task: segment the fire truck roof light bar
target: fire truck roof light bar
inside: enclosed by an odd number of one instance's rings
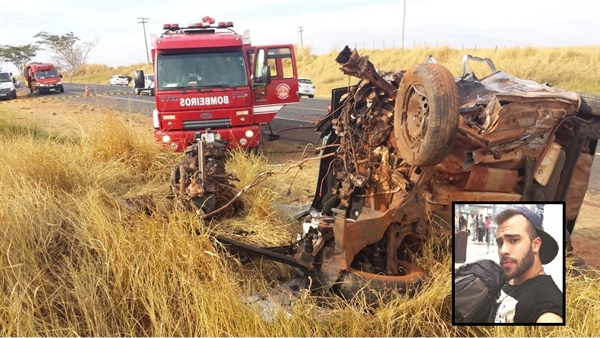
[[[187,28],[228,28],[233,27],[233,22],[229,21],[225,22],[219,22],[217,26],[218,27],[211,27],[210,25],[215,23],[215,20],[212,18],[207,16],[203,18],[202,17],[202,21],[197,23],[193,23],[188,25]],[[164,24],[163,26],[163,30],[178,30],[180,29],[179,24]]]
[[[178,30],[179,28],[179,24],[164,24],[163,26],[163,30]]]

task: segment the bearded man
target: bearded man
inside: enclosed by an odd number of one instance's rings
[[[498,248],[500,264],[505,275],[509,281],[503,287],[497,300],[498,306],[495,317],[495,323],[564,323],[564,299],[562,293],[549,275],[545,274],[543,265],[550,263],[556,256],[558,252],[558,244],[550,235],[543,230],[541,218],[534,212],[524,207],[516,207],[504,210],[495,217],[495,221],[498,226],[496,237]]]

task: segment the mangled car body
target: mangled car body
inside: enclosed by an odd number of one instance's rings
[[[332,90],[331,113],[318,123],[317,130],[322,135],[321,156],[315,196],[309,209],[301,218],[304,233],[295,244],[277,248],[257,248],[220,235],[217,240],[256,254],[294,266],[313,280],[312,289],[338,290],[344,297],[353,297],[368,280],[373,288],[390,288],[402,291],[420,283],[427,274],[405,255],[406,248],[435,236],[449,235],[453,232],[452,201],[567,201],[568,230],[572,230],[587,188],[592,160],[600,133],[600,115],[597,96],[566,91],[532,81],[520,79],[495,69],[492,61],[468,56],[463,60],[463,75],[455,78],[447,69],[432,58],[414,68],[396,73],[377,72],[369,60],[346,47],[336,59],[344,73],[359,78],[357,85]],[[466,62],[473,59],[488,62],[493,74],[481,79],[466,71]]]

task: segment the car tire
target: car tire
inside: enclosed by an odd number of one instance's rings
[[[581,100],[581,105],[579,111],[581,113],[596,116],[600,116],[600,95],[596,94],[587,93],[579,92]]]
[[[308,95],[309,98],[314,98],[314,95]]]
[[[425,279],[426,273],[420,268],[406,261],[398,260],[399,265],[406,271],[406,274],[401,276],[395,276],[380,274],[375,274],[349,268],[340,278],[334,286],[335,291],[346,300],[354,300],[359,302],[366,301],[366,303],[371,305],[376,303],[380,299],[389,301],[395,292],[402,294],[413,291],[422,284]]]
[[[59,93],[64,93],[64,88],[65,87],[61,86],[59,91],[61,92]]]
[[[460,102],[458,88],[452,75],[447,68],[439,64],[425,63],[417,66],[406,72],[401,81],[396,97],[394,120],[394,132],[400,156],[410,165],[424,167],[436,165],[442,161],[454,144],[458,130]]]

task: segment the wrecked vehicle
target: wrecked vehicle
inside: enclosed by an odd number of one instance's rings
[[[369,60],[346,47],[336,59],[344,73],[361,79],[357,85],[332,90],[331,112],[316,125],[322,137],[321,158],[315,196],[309,209],[301,216],[303,233],[295,244],[277,248],[260,248],[220,235],[217,240],[240,250],[294,266],[312,281],[311,289],[334,290],[348,299],[362,293],[373,301],[378,290],[391,289],[403,292],[421,284],[427,273],[411,261],[408,251],[433,237],[448,236],[453,232],[452,201],[566,201],[567,229],[572,231],[587,189],[592,161],[600,134],[600,96],[566,91],[533,81],[520,79],[496,69],[491,60],[468,56],[463,59],[463,74],[456,78],[442,65],[430,57],[426,62],[406,71],[395,73],[378,72]],[[493,72],[480,80],[466,68],[469,61],[485,61]]]

